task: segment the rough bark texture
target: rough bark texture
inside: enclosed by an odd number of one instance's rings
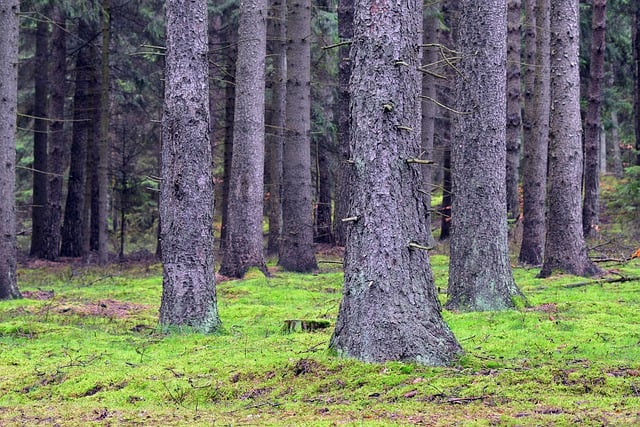
[[[506,112],[507,116],[506,131],[506,181],[507,213],[510,218],[517,219],[520,213],[518,184],[520,168],[520,143],[522,122],[521,111],[521,67],[520,63],[521,47],[520,19],[521,13],[521,0],[509,0],[507,5],[508,9],[507,18],[507,101]]]
[[[462,112],[453,117],[452,166],[453,188],[451,253],[447,308],[480,311],[514,308],[523,297],[514,281],[509,260],[506,215],[506,145],[505,141],[506,99],[506,7],[501,0],[466,0],[460,2],[461,12],[458,28],[457,44],[462,58],[458,67],[462,77],[456,79],[456,110]]]
[[[421,194],[420,165],[410,164],[406,160],[418,158],[420,151],[420,99],[421,77],[417,69],[420,64],[422,2],[413,0],[403,2],[356,0],[355,5],[354,30],[351,57],[354,62],[351,81],[351,113],[352,119],[350,148],[353,161],[353,180],[351,184],[351,216],[357,219],[349,221],[345,262],[344,292],[336,327],[329,346],[340,355],[370,362],[402,360],[431,365],[444,365],[452,362],[462,351],[442,317],[430,267],[428,252],[423,249],[428,231],[424,201]]]
[[[68,184],[63,223],[61,235],[62,240],[60,255],[68,257],[80,257],[83,253],[83,219],[85,172],[88,140],[90,126],[88,122],[91,118],[91,97],[89,91],[89,84],[91,77],[91,66],[90,50],[88,46],[82,46],[77,53],[75,68],[75,78],[73,123]],[[90,29],[85,20],[80,20],[78,27],[78,39],[82,43],[91,38]]]
[[[64,157],[65,149],[64,117],[66,89],[66,17],[60,5],[53,4],[52,9],[53,26],[51,36],[50,105],[49,115],[50,119],[48,149],[48,166],[47,225],[43,237],[43,249],[42,256],[47,259],[54,260],[58,258],[60,251],[61,239],[62,195],[63,176],[65,165]]]
[[[550,36],[549,32],[550,14],[550,0],[538,0],[536,11],[536,26],[538,30],[535,36],[536,47],[535,74],[533,93],[533,101],[529,106],[532,114],[527,114],[527,121],[532,125],[529,134],[524,140],[523,173],[523,234],[519,257],[519,261],[531,265],[542,265],[545,242],[545,210],[547,171],[547,157],[549,141],[550,87]]]
[[[239,29],[238,55],[236,65],[236,91],[233,152],[231,171],[228,206],[227,240],[220,270],[221,275],[242,278],[250,267],[257,267],[267,274],[263,251],[262,219],[263,215],[264,147],[265,68],[267,0],[242,0]]]
[[[212,332],[218,328],[220,323],[217,311],[214,266],[213,228],[214,190],[211,168],[211,150],[209,138],[208,69],[207,58],[207,1],[170,0],[166,3],[167,45],[165,84],[165,99],[162,135],[162,176],[160,206],[163,272],[163,291],[160,312],[160,324],[165,327],[186,326],[202,332]]]
[[[522,54],[522,60],[523,106],[522,117],[523,157],[526,145],[533,140],[534,105],[534,101],[536,70],[536,44],[537,28],[536,24],[537,0],[523,0],[523,24],[524,44]],[[522,175],[524,175],[524,161],[523,159],[522,170]],[[523,188],[525,186],[523,178]]]
[[[279,249],[282,226],[282,186],[283,152],[285,121],[286,91],[286,81],[287,77],[286,64],[286,6],[283,0],[271,0],[271,18],[268,23],[268,32],[270,39],[267,46],[272,60],[272,75],[271,88],[270,121],[267,128],[267,170],[269,178],[266,186],[269,193],[268,212],[269,230],[267,248],[268,254],[277,254]]]
[[[636,2],[635,7],[634,25],[632,33],[633,37],[632,43],[633,47],[634,72],[635,76],[634,81],[635,88],[634,93],[634,119],[635,135],[636,143],[635,141],[636,157],[636,165],[640,165],[640,2]]]
[[[310,34],[311,0],[288,0],[287,33],[287,90],[285,143],[283,153],[283,227],[279,258],[279,264],[287,271],[308,272],[317,269],[313,243],[312,192],[310,157]]]
[[[109,258],[108,247],[108,225],[109,205],[108,201],[110,156],[111,152],[109,135],[110,115],[110,78],[109,57],[111,10],[111,0],[102,0],[102,29],[101,74],[100,115],[100,127],[98,151],[99,156],[97,168],[98,176],[98,207],[97,217],[98,239],[98,259],[101,264],[106,264]]]
[[[422,140],[421,144],[422,150],[422,158],[430,160],[434,160],[434,152],[435,122],[437,110],[437,106],[433,100],[437,98],[437,82],[434,76],[425,72],[422,76],[422,103],[421,132]],[[438,29],[440,22],[438,18],[439,10],[439,3],[430,7],[425,8],[425,12],[423,22],[423,44],[438,44]],[[424,200],[426,207],[426,221],[429,227],[429,231],[427,237],[427,242],[430,247],[435,246],[436,243],[431,231],[432,218],[431,211],[432,173],[432,166],[426,165],[421,169],[424,195]],[[437,49],[433,47],[423,49],[423,56],[422,65],[427,70],[432,69],[439,59]]]
[[[350,156],[349,150],[350,126],[349,99],[350,101],[349,85],[352,63],[349,56],[350,47],[347,45],[339,47],[338,80],[339,85],[336,106],[337,129],[339,160],[337,179],[335,190],[335,204],[333,228],[333,234],[336,245],[345,247],[347,234],[346,223],[341,220],[348,217],[349,207],[349,189],[352,166],[348,163]],[[351,40],[353,36],[353,0],[338,0],[338,34],[341,41]]]
[[[35,58],[37,71],[34,76],[34,98],[33,113],[34,117],[33,142],[33,175],[32,218],[32,225],[30,255],[39,259],[43,256],[44,244],[43,240],[47,221],[47,212],[46,208],[47,202],[47,148],[48,124],[46,118],[48,111],[48,89],[49,49],[48,45],[49,35],[49,23],[41,19],[36,25]]]
[[[16,242],[16,219],[14,191],[15,187],[15,146],[17,103],[17,92],[19,7],[19,0],[2,0],[0,4],[0,27],[3,33],[0,39],[0,219],[0,284],[0,299],[20,298],[20,294],[17,285],[16,267],[17,263]]]
[[[602,85],[604,74],[604,66],[606,23],[606,12],[607,0],[593,0],[590,69],[587,112],[585,119],[585,138],[584,142],[585,153],[584,188],[583,219],[583,230],[585,237],[593,237],[597,235],[599,220],[599,208],[600,144],[601,125]]]
[[[554,0],[551,5],[551,127],[549,153],[547,232],[543,265],[539,276],[546,277],[558,270],[577,275],[588,276],[597,272],[598,268],[589,260],[583,234],[581,204],[582,165],[583,159],[581,132],[580,100],[578,0]]]

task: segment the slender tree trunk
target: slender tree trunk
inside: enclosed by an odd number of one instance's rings
[[[47,211],[47,227],[44,233],[43,244],[43,257],[50,260],[56,260],[60,254],[61,236],[62,198],[63,175],[65,167],[65,158],[64,160],[66,137],[64,130],[64,119],[66,88],[66,18],[65,13],[60,6],[53,4],[52,9],[53,27],[51,37],[51,58],[50,91],[51,95],[49,117],[51,121],[49,129],[48,178]]]
[[[34,121],[33,152],[33,177],[32,224],[30,255],[37,258],[42,258],[44,253],[44,237],[47,221],[47,150],[48,126],[46,117],[48,113],[48,87],[49,49],[48,45],[49,37],[49,23],[43,20],[39,20],[36,27],[36,46],[35,50],[36,70],[34,78],[35,88],[33,113],[35,117]]]
[[[536,69],[534,83],[532,113],[527,115],[527,121],[531,124],[530,135],[524,141],[523,178],[523,234],[519,257],[520,262],[532,265],[542,265],[545,243],[545,211],[547,172],[547,159],[549,140],[550,94],[550,0],[538,0],[536,11],[536,26],[538,30],[535,35],[536,49]]]
[[[3,33],[0,39],[0,163],[0,230],[0,299],[21,298],[17,285],[16,215],[15,208],[15,172],[16,132],[18,70],[19,22],[20,5],[18,0],[1,0],[0,5],[0,27]]]
[[[165,82],[165,99],[163,119],[162,170],[160,213],[162,220],[163,291],[160,311],[160,324],[165,327],[189,327],[204,333],[215,331],[220,325],[216,303],[213,237],[214,188],[211,167],[211,148],[209,138],[209,90],[207,52],[207,2],[203,0],[170,0],[166,2],[167,48]]]
[[[458,310],[481,311],[514,308],[518,301],[524,299],[513,278],[509,259],[506,214],[506,143],[505,139],[506,103],[506,8],[501,0],[462,0],[458,29],[457,44],[462,58],[458,67],[462,76],[456,79],[456,110],[465,113],[454,116],[453,125],[452,163],[453,191],[451,253],[447,307]],[[479,51],[477,46],[486,46]]]
[[[250,267],[257,267],[268,275],[263,253],[263,234],[262,230],[264,165],[264,113],[267,0],[244,0],[241,5],[239,32],[238,55],[236,66],[236,91],[233,152],[230,181],[227,232],[227,240],[220,270],[221,275],[242,278]]]
[[[441,310],[434,284],[428,253],[424,248],[428,232],[421,180],[420,165],[409,162],[420,157],[421,150],[420,125],[420,102],[421,76],[419,72],[422,19],[422,1],[386,2],[383,7],[373,0],[355,0],[354,33],[351,55],[353,62],[351,104],[352,120],[350,150],[353,156],[350,213],[345,261],[344,290],[336,327],[329,346],[339,354],[370,362],[402,360],[431,365],[450,364],[463,351],[441,316]]]
[[[424,72],[422,76],[422,106],[421,129],[422,141],[421,145],[424,159],[434,160],[434,148],[435,126],[437,107],[434,101],[437,97],[437,84],[436,79],[432,74]],[[438,18],[439,11],[439,3],[435,5],[425,8],[423,23],[423,44],[438,44],[438,29],[440,22]],[[433,171],[431,166],[425,165],[421,171],[426,209],[426,221],[429,227],[429,231],[427,237],[427,242],[429,247],[433,247],[436,243],[431,231],[432,226],[431,204],[432,180]],[[438,51],[433,47],[423,49],[423,58],[422,65],[426,70],[438,63]]]
[[[599,162],[600,154],[601,109],[602,101],[602,82],[604,75],[605,38],[606,28],[606,12],[607,0],[593,0],[591,48],[590,71],[587,112],[585,122],[585,161],[584,180],[583,229],[585,237],[593,237],[597,235],[599,223],[599,184],[600,166]]]
[[[271,0],[271,18],[268,23],[268,32],[270,39],[267,44],[272,60],[272,75],[271,88],[270,121],[267,127],[267,165],[269,179],[267,185],[269,194],[268,211],[269,230],[267,248],[268,254],[277,254],[279,249],[282,226],[282,188],[283,152],[285,121],[287,72],[286,67],[286,5],[283,0]]]
[[[338,78],[339,89],[336,104],[337,130],[339,159],[337,179],[335,190],[335,203],[333,229],[335,243],[339,246],[346,246],[346,224],[342,220],[348,217],[349,207],[349,190],[352,166],[348,163],[350,159],[349,147],[350,131],[350,119],[349,102],[350,98],[349,83],[352,64],[349,53],[349,45],[339,47]],[[353,37],[353,0],[338,0],[338,33],[340,41],[350,41]]]
[[[521,49],[521,35],[520,28],[521,6],[520,0],[508,0],[507,27],[507,103],[506,112],[507,116],[506,129],[506,181],[507,213],[510,218],[517,219],[520,214],[519,192],[520,150],[520,143],[522,122],[521,113],[521,67],[520,63]]]
[[[108,228],[109,202],[108,198],[109,186],[110,142],[109,138],[110,108],[109,88],[110,86],[109,56],[111,11],[111,0],[102,0],[102,40],[101,73],[100,118],[100,139],[98,149],[98,224],[98,257],[99,263],[103,265],[107,263],[109,259],[108,244]]]
[[[583,234],[581,208],[581,191],[583,152],[582,151],[580,105],[580,79],[578,66],[579,34],[578,0],[554,0],[551,5],[551,112],[552,110],[549,155],[547,231],[543,265],[539,277],[547,277],[557,270],[577,275],[589,276],[600,270],[589,260]]]
[[[283,229],[280,250],[279,263],[286,271],[309,272],[317,269],[313,242],[312,197],[310,146],[310,38],[311,4],[310,0],[289,0],[287,4],[287,86],[285,146],[283,152]]]
[[[537,6],[538,0],[523,0],[524,18],[523,26],[524,40],[524,45],[522,53],[522,66],[523,102],[522,121],[523,157],[524,157],[527,147],[534,140],[533,129],[533,124],[535,120],[535,110],[534,106],[535,88],[535,81],[537,72],[536,65],[536,43],[537,29],[536,22]],[[523,192],[526,184],[524,180],[524,176],[525,162],[523,158],[522,166],[523,186]]]
[[[611,155],[610,155],[612,166],[613,171],[616,178],[621,179],[623,176],[623,170],[620,149],[620,140],[618,131],[619,127],[619,123],[617,111],[616,109],[612,109],[611,114],[612,129],[611,130],[611,137],[608,141],[610,147]]]
[[[79,257],[83,255],[83,212],[85,200],[84,194],[87,147],[89,135],[92,103],[89,88],[91,77],[91,61],[90,50],[88,46],[82,46],[77,53],[75,68],[75,83],[72,139],[71,143],[69,175],[62,233],[61,255],[69,257]],[[78,24],[78,38],[81,43],[85,43],[91,36],[90,28],[86,21],[81,19]]]
[[[334,240],[332,230],[332,223],[331,212],[332,202],[331,198],[332,188],[331,176],[329,162],[330,148],[333,144],[331,132],[326,129],[318,139],[316,156],[317,184],[317,199],[315,209],[314,240],[319,243],[333,244]]]

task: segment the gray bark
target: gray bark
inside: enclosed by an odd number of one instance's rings
[[[557,270],[572,274],[584,276],[592,275],[600,270],[589,260],[583,235],[581,206],[583,153],[582,148],[582,129],[580,111],[579,38],[578,0],[554,0],[551,5],[551,127],[549,153],[547,232],[543,265],[540,273],[540,277],[547,277]]]
[[[16,221],[15,202],[15,173],[17,97],[17,84],[19,32],[19,0],[1,0],[0,5],[0,26],[4,34],[0,38],[0,219],[0,284],[0,299],[20,298],[20,294],[17,285]]]
[[[238,54],[236,65],[236,78],[233,152],[229,188],[227,233],[225,249],[220,270],[221,275],[241,278],[250,267],[257,267],[267,274],[263,251],[262,219],[263,215],[264,145],[265,69],[267,0],[242,0],[239,27]]]
[[[287,80],[285,142],[283,153],[283,226],[279,260],[279,265],[288,271],[305,272],[314,271],[317,267],[313,243],[312,193],[310,144],[310,36],[311,4],[310,0],[290,0],[287,4],[288,8],[287,25]]]
[[[612,125],[611,134],[611,138],[608,139],[608,144],[610,148],[610,157],[614,176],[620,180],[623,176],[623,170],[621,156],[620,143],[619,132],[618,134],[619,125],[618,114],[616,109],[612,109],[611,114],[611,121]]]
[[[349,102],[350,98],[349,85],[352,64],[349,54],[350,46],[344,45],[339,48],[338,79],[339,88],[336,104],[337,130],[339,161],[337,179],[335,190],[335,206],[333,228],[333,234],[336,245],[345,247],[347,234],[346,225],[342,220],[348,216],[349,206],[349,192],[351,168],[348,162],[350,160],[349,145],[350,116],[349,111]],[[338,0],[338,33],[340,41],[350,41],[353,36],[353,0]]]
[[[63,176],[65,164],[64,158],[66,136],[64,130],[64,119],[66,88],[66,16],[60,5],[53,4],[52,9],[53,26],[51,36],[50,104],[49,117],[51,121],[49,126],[48,157],[47,223],[43,238],[43,257],[50,260],[56,260],[60,254],[61,236],[62,202],[62,194]]]
[[[527,114],[527,121],[531,126],[529,134],[524,140],[523,173],[523,234],[519,257],[519,261],[531,265],[542,265],[545,242],[545,212],[547,169],[547,159],[549,138],[550,92],[550,0],[538,0],[536,11],[535,25],[538,30],[535,36],[536,66],[533,93],[533,101],[529,106],[532,114]]]
[[[271,254],[277,254],[279,249],[282,226],[282,185],[283,163],[283,152],[285,121],[286,97],[286,24],[286,6],[283,0],[272,0],[271,9],[272,16],[268,23],[267,31],[271,38],[267,44],[272,60],[272,70],[270,114],[270,121],[267,128],[267,166],[269,179],[267,185],[269,196],[268,210],[269,230],[267,250]]]
[[[462,76],[456,79],[456,110],[462,113],[453,117],[452,167],[453,190],[451,250],[447,308],[469,311],[501,310],[516,307],[519,300],[524,299],[513,278],[509,259],[506,214],[506,144],[505,140],[506,102],[506,6],[501,0],[465,0],[460,2],[461,12],[458,28],[457,44],[462,58],[458,67]]]
[[[211,150],[209,138],[208,70],[207,55],[207,1],[170,0],[166,3],[167,47],[165,82],[165,98],[162,135],[162,175],[160,205],[163,272],[163,289],[159,323],[165,327],[186,326],[202,332],[214,332],[220,325],[216,303],[213,234],[214,188],[211,167]]]
[[[590,67],[587,113],[585,119],[585,157],[584,184],[583,229],[585,237],[594,237],[598,234],[599,216],[600,141],[601,126],[602,84],[604,73],[605,39],[606,31],[606,0],[594,0],[593,4]]]
[[[516,219],[520,216],[519,195],[520,147],[521,129],[522,125],[521,108],[521,68],[520,64],[521,46],[520,18],[521,14],[521,0],[509,0],[507,5],[508,9],[507,20],[507,103],[506,112],[507,116],[506,131],[506,181],[507,213],[510,218]]]
[[[100,128],[98,148],[98,163],[97,167],[98,179],[97,185],[98,189],[97,223],[98,239],[98,261],[103,265],[108,262],[108,223],[109,205],[108,200],[110,155],[111,151],[109,136],[110,114],[110,99],[109,94],[110,80],[109,57],[111,10],[111,0],[102,0],[102,36],[101,69],[100,118]]]
[[[354,35],[351,51],[353,65],[351,81],[351,131],[350,150],[352,158],[353,177],[350,188],[350,216],[355,218],[347,223],[348,234],[345,261],[344,291],[335,331],[330,342],[330,347],[340,355],[370,362],[383,362],[389,360],[404,360],[430,365],[445,365],[455,360],[462,350],[442,318],[427,251],[423,249],[428,231],[420,170],[423,165],[408,163],[420,155],[420,100],[421,76],[417,69],[420,65],[422,2],[414,0],[403,2],[383,2],[368,0],[357,0],[355,4]]]

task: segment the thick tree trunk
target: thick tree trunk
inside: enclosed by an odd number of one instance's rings
[[[581,134],[582,130],[580,111],[579,34],[578,0],[554,0],[551,5],[551,126],[549,156],[547,231],[543,265],[539,277],[547,277],[557,270],[577,275],[589,276],[600,270],[589,260],[583,234],[581,204],[582,163],[583,159]]]
[[[109,95],[110,81],[109,56],[111,13],[111,0],[102,0],[102,37],[101,70],[100,119],[100,129],[98,151],[99,158],[97,167],[98,175],[98,209],[97,216],[98,238],[98,257],[99,263],[103,265],[107,263],[109,259],[108,245],[109,241],[108,236],[108,220],[109,202],[108,198],[109,186],[109,177],[110,155],[111,152],[109,134],[110,114],[110,99]]]
[[[286,67],[286,6],[283,0],[271,0],[271,18],[268,23],[268,32],[270,39],[267,46],[270,51],[269,55],[272,59],[272,75],[271,88],[270,121],[267,127],[267,166],[268,178],[267,187],[269,194],[267,215],[269,223],[269,230],[267,248],[269,254],[274,255],[278,253],[280,242],[282,226],[282,189],[283,155],[285,121],[287,72]]]
[[[233,152],[230,181],[228,207],[227,240],[220,270],[221,275],[242,278],[250,267],[257,267],[267,274],[263,251],[262,216],[263,218],[264,143],[266,27],[267,7],[267,0],[244,0],[241,5],[239,29],[238,56],[236,64],[236,91]]]
[[[216,303],[213,236],[214,188],[211,167],[211,148],[209,138],[208,68],[207,57],[207,1],[170,0],[166,3],[167,45],[165,84],[165,99],[162,138],[162,174],[160,208],[162,223],[163,290],[160,312],[160,324],[165,327],[190,327],[201,332],[211,332],[217,330],[220,324]]]
[[[538,0],[523,0],[524,20],[523,25],[524,41],[524,45],[522,53],[522,74],[523,102],[522,121],[523,157],[527,146],[533,139],[533,125],[535,118],[534,111],[534,107],[536,68],[536,44],[537,28],[536,24],[537,4]],[[525,186],[524,177],[524,158],[522,163],[523,191]]]
[[[51,37],[51,56],[50,91],[51,95],[49,117],[51,121],[49,129],[48,176],[47,215],[47,226],[43,236],[43,257],[50,260],[56,260],[60,253],[61,237],[62,197],[63,174],[65,167],[64,159],[66,138],[64,130],[64,119],[66,88],[66,18],[65,13],[60,6],[53,4],[52,9],[52,15],[53,25]]]
[[[337,178],[334,195],[335,203],[333,227],[334,242],[339,246],[345,246],[347,233],[346,224],[342,220],[348,217],[349,207],[349,189],[352,166],[348,163],[350,159],[349,147],[350,131],[350,115],[349,106],[350,94],[349,85],[352,63],[349,54],[350,46],[344,45],[339,47],[338,78],[338,94],[336,104],[336,115],[339,159]],[[338,0],[338,33],[340,41],[350,41],[353,36],[353,0]]]
[[[34,117],[33,144],[33,173],[32,226],[30,256],[38,258],[43,257],[44,245],[44,237],[47,221],[47,150],[48,126],[46,117],[48,113],[48,89],[49,49],[48,45],[49,37],[49,23],[43,20],[39,20],[36,27],[35,70],[34,80],[35,88],[33,113]]]
[[[587,112],[585,120],[585,157],[583,219],[583,229],[585,237],[593,237],[598,234],[599,218],[599,208],[600,144],[602,92],[602,82],[604,75],[605,38],[606,28],[606,12],[607,0],[593,0],[590,69]]]
[[[420,169],[422,165],[409,162],[420,157],[420,102],[421,76],[417,69],[420,64],[422,2],[413,0],[402,2],[380,2],[369,0],[357,0],[355,4],[354,35],[351,53],[353,64],[351,103],[352,120],[350,150],[352,157],[353,179],[350,187],[351,197],[345,265],[344,292],[335,331],[329,345],[340,355],[370,362],[402,360],[431,365],[450,364],[462,351],[443,319],[430,267],[428,253],[424,247],[428,232]]]
[[[287,90],[285,143],[283,155],[283,229],[280,250],[279,263],[286,271],[309,272],[317,268],[313,243],[312,194],[310,155],[310,37],[311,0],[290,0],[287,4],[288,8],[287,25]]]
[[[521,129],[522,125],[521,110],[521,67],[520,63],[521,47],[521,35],[520,28],[521,6],[520,0],[508,0],[507,27],[507,103],[506,112],[507,116],[506,129],[506,191],[507,213],[510,218],[516,219],[520,216],[519,195],[520,147]]]
[[[462,59],[458,67],[463,78],[456,78],[456,110],[464,113],[453,116],[452,166],[453,190],[451,253],[447,307],[452,309],[478,311],[507,309],[515,307],[523,297],[514,280],[509,260],[506,215],[506,144],[505,140],[506,102],[506,9],[501,0],[462,0],[457,42]]]
[[[2,0],[0,4],[0,27],[3,33],[0,39],[0,207],[0,271],[0,299],[21,298],[17,285],[16,217],[15,206],[15,172],[17,97],[18,52],[19,40],[19,14],[20,8],[18,0]]]
[[[89,69],[92,67],[89,46],[82,46],[77,53],[75,68],[75,84],[72,139],[71,143],[69,175],[62,233],[61,255],[69,257],[79,257],[83,255],[83,212],[85,199],[84,195],[86,158],[90,126],[92,102],[89,87],[92,73]],[[90,28],[84,19],[79,21],[78,28],[78,38],[81,44],[90,39],[91,35]]]
[[[545,210],[547,171],[547,159],[549,139],[550,91],[550,0],[538,0],[536,11],[535,26],[538,30],[535,35],[536,68],[533,93],[533,104],[528,106],[532,111],[527,116],[527,122],[531,124],[529,136],[524,139],[523,178],[523,234],[519,257],[519,261],[531,265],[542,265],[545,243]]]

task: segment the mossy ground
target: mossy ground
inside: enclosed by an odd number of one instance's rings
[[[159,334],[157,320],[161,289],[160,266],[133,266],[104,270],[52,263],[44,268],[21,268],[20,283],[25,299],[0,302],[0,425],[147,425],[374,425],[640,425],[640,281],[567,287],[584,279],[568,276],[536,279],[536,269],[515,268],[516,279],[532,307],[497,313],[443,313],[467,353],[452,368],[433,368],[401,363],[374,365],[335,358],[326,351],[332,328],[312,332],[282,333],[285,319],[336,319],[343,277],[336,264],[325,264],[317,275],[304,275],[276,272],[271,279],[252,271],[246,280],[219,283],[218,299],[223,328],[217,335]],[[446,289],[447,257],[432,256],[433,270],[442,293]],[[618,274],[640,277],[640,262],[636,259],[617,269]]]

